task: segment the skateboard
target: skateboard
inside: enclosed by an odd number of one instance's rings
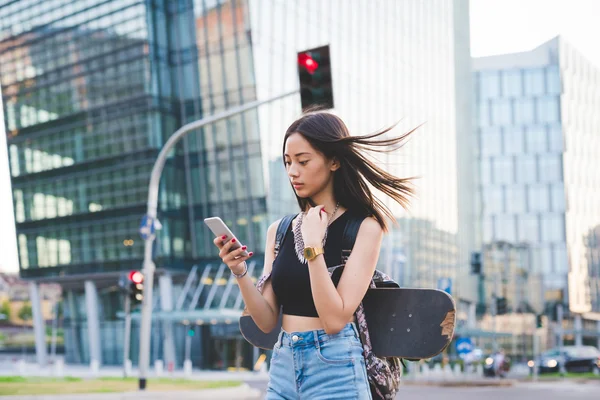
[[[378,357],[399,357],[413,360],[430,358],[442,352],[450,343],[454,335],[456,310],[453,298],[444,291],[433,289],[416,289],[395,287],[391,286],[368,289],[363,301],[363,305],[373,352]],[[281,314],[277,325],[271,332],[266,334],[259,329],[249,315],[242,315],[239,322],[240,330],[244,338],[250,343],[257,347],[268,350],[272,349],[281,330],[281,322],[282,318]]]

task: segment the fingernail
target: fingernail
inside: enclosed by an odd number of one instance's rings
[[[243,247],[240,249],[245,250],[247,249],[247,246],[241,246]]]
[[[252,256],[253,254],[253,252],[249,252],[249,256]]]
[[[228,237],[225,235],[224,235],[220,238],[223,240],[224,240]]]
[[[234,238],[230,241],[233,243],[237,242],[236,241],[236,239]]]

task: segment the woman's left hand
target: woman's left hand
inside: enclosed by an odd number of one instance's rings
[[[305,247],[322,247],[323,238],[324,238],[328,223],[328,216],[324,209],[324,205],[319,205],[308,210],[302,221],[301,232]]]

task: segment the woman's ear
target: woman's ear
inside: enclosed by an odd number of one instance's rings
[[[339,169],[341,166],[340,162],[339,162],[338,158],[334,157],[332,160],[332,162],[330,168],[331,171],[335,171]]]

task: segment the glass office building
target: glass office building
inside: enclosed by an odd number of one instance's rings
[[[96,358],[104,364],[122,364],[122,296],[114,290],[121,273],[142,267],[143,243],[137,232],[145,207],[150,170],[160,149],[170,135],[184,124],[257,99],[263,99],[297,89],[296,52],[330,44],[336,114],[344,118],[353,134],[366,134],[401,120],[397,135],[424,122],[404,149],[380,161],[400,176],[420,176],[415,182],[418,195],[409,213],[393,206],[400,223],[385,246],[403,246],[416,256],[394,263],[381,259],[394,277],[435,287],[438,277],[458,278],[473,247],[468,193],[458,190],[458,177],[467,176],[470,167],[464,154],[470,130],[470,92],[457,90],[471,80],[468,34],[468,1],[443,0],[433,5],[418,1],[342,2],[255,0],[28,0],[0,3],[0,73],[7,128],[21,276],[28,279],[60,282],[65,291],[65,330],[68,361],[87,363]],[[260,275],[267,227],[284,214],[298,209],[281,160],[282,137],[288,125],[301,114],[298,94],[269,105],[227,119],[194,132],[181,142],[169,158],[163,174],[159,196],[159,218],[162,224],[154,249],[159,276],[171,279],[172,289],[158,288],[151,359],[161,359],[172,341],[173,362],[180,365],[184,357],[183,337],[194,325],[192,364],[201,368],[252,367],[254,356],[239,334],[234,318],[242,305],[234,282],[216,257],[211,235],[202,219],[218,214],[256,255],[252,274]],[[133,340],[131,358],[137,362],[137,340]],[[133,336],[139,335],[134,318]],[[98,337],[90,330],[97,325]]]
[[[598,192],[597,155],[600,151],[600,142],[594,133],[600,129],[598,89],[600,85],[600,69],[589,62],[561,37],[557,37],[528,52],[478,58],[473,63],[475,82],[479,146],[478,157],[480,165],[480,210],[483,221],[483,240],[485,244],[506,243],[528,249],[529,272],[542,277],[547,312],[557,303],[568,305],[570,312],[566,339],[579,343],[587,337],[595,346],[600,325],[597,321],[600,309],[600,294],[598,290],[597,227],[600,222],[600,196]]]

